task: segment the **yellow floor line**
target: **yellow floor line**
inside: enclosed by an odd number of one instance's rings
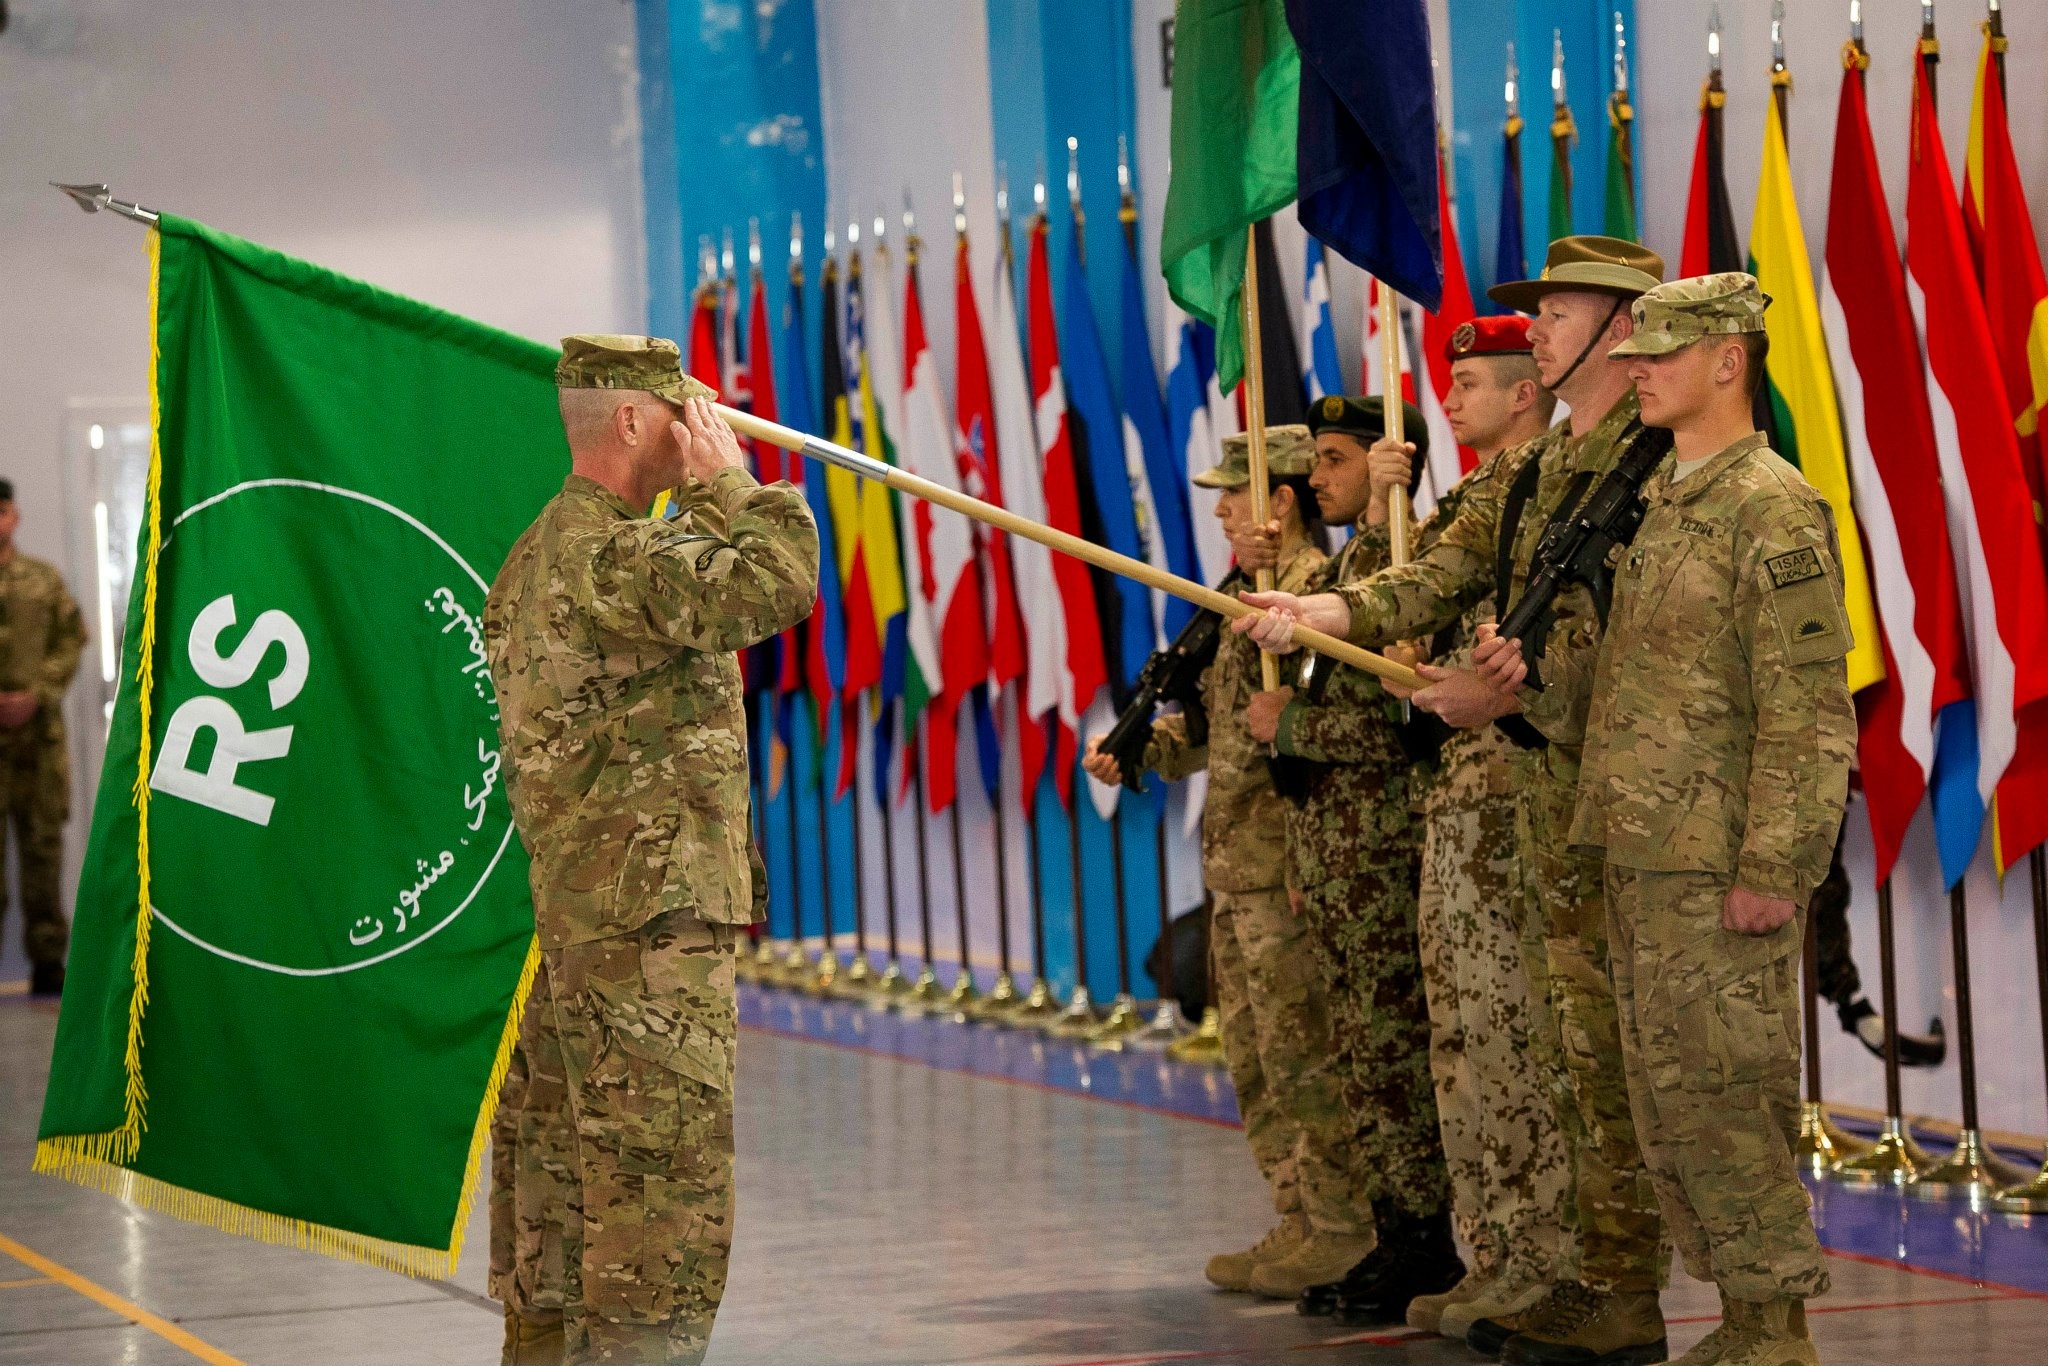
[[[48,1277],[36,1277],[31,1278],[8,1280],[0,1280],[0,1289],[11,1289],[53,1284],[57,1283]]]
[[[177,1325],[149,1312],[65,1267],[46,1258],[4,1235],[0,1235],[0,1251],[54,1281],[144,1328],[212,1366],[245,1366],[242,1362],[199,1339]]]

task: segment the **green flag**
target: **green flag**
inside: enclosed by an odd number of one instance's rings
[[[1576,125],[1568,105],[1560,103],[1555,105],[1551,133],[1553,144],[1553,163],[1550,180],[1548,207],[1548,224],[1551,241],[1573,235],[1572,197],[1573,181],[1571,154],[1577,139]]]
[[[1608,107],[1610,134],[1606,172],[1603,233],[1608,236],[1633,241],[1639,240],[1634,179],[1632,139],[1633,110],[1626,93],[1617,91],[1610,96]]]
[[[1178,0],[1175,15],[1171,129],[1171,173],[1162,229],[1161,263],[1173,298],[1187,311],[1216,328],[1218,381],[1225,393],[1240,381],[1244,365],[1241,308],[1249,227],[1295,199],[1300,57],[1287,26],[1283,0]]]
[[[496,706],[479,629],[487,587],[512,543],[561,483],[568,461],[545,348],[166,215],[152,235],[154,449],[118,693],[77,901],[74,943],[35,1167],[224,1229],[415,1273],[452,1272],[491,1109],[535,961],[526,856],[513,830],[499,766]]]

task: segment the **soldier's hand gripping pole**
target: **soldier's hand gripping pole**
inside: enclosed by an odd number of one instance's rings
[[[716,411],[736,432],[820,462],[833,465],[907,495],[916,497],[1170,594],[1229,620],[1260,614],[1259,610],[1228,594],[1166,572],[1146,563],[922,478],[839,445],[729,407],[714,404]],[[1294,643],[1407,688],[1418,690],[1428,685],[1412,669],[1297,622],[1291,635]]]

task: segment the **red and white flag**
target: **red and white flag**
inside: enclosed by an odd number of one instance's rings
[[[2039,801],[2048,754],[2048,585],[2001,371],[1970,257],[1954,179],[1943,147],[1925,62],[1917,63],[1908,196],[1906,258],[1910,297],[1924,335],[1931,382],[1929,393],[1972,664],[1977,733],[1976,794],[1985,812],[2001,790],[2011,799]],[[1951,886],[1961,878],[1967,851],[1948,850],[1944,870]]]
[[[926,679],[935,692],[927,714],[927,799],[931,812],[943,811],[956,797],[957,712],[988,673],[987,646],[969,519],[948,513],[935,514],[931,504],[917,498],[909,501],[915,534],[913,593],[922,601],[927,619],[938,623],[937,651]],[[924,325],[915,261],[907,272],[904,312],[904,425],[900,451],[905,470],[950,490],[959,488],[955,443]]]
[[[1008,337],[1009,352],[1016,358],[1015,377],[1018,431],[1003,433],[991,382],[991,363],[984,343],[978,307],[972,285],[969,246],[964,234],[956,247],[956,455],[961,483],[967,493],[1007,509],[1001,458],[1005,434],[1036,453],[1012,308]],[[976,523],[972,525],[984,602],[987,677],[992,697],[1025,674],[1028,658],[1026,629],[1011,564],[1011,544],[1005,532]]]
[[[1074,463],[1049,278],[1046,219],[1041,214],[1032,223],[1027,282],[1028,338],[1034,421],[1042,460],[1046,524],[1078,537],[1083,534],[1076,469]],[[1087,565],[1071,556],[1056,556],[1052,566],[1065,630],[1065,668],[1060,672],[1053,761],[1054,782],[1063,805],[1071,807],[1079,722],[1106,686],[1107,673],[1100,628]]]
[[[752,412],[770,422],[779,420],[764,281],[757,267],[751,276],[748,335],[749,379]],[[786,478],[801,486],[803,457],[791,453],[785,466],[782,450],[769,442],[752,442],[757,478],[765,484]],[[798,628],[792,627],[778,637],[774,688],[779,695],[796,691],[801,683],[801,648]]]
[[[1865,539],[1881,630],[1885,676],[1858,692],[1859,764],[1873,836],[1877,882],[1889,877],[1907,827],[1922,802],[1934,761],[1936,720],[1943,708],[1970,696],[1962,623],[1945,514],[1937,496],[1941,472],[1918,339],[1870,132],[1862,69],[1846,68],[1839,99],[1821,293],[1821,316],[1830,354],[1848,362],[1835,366],[1858,527]]]

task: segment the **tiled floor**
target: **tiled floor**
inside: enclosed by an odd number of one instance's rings
[[[1465,1348],[1393,1328],[1346,1337],[1276,1306],[1210,1292],[1199,1279],[1203,1258],[1263,1231],[1264,1205],[1220,1076],[1143,1056],[1085,1055],[1069,1045],[749,991],[740,1089],[741,1213],[734,1274],[710,1358],[719,1366],[899,1366],[994,1362],[1026,1366],[1123,1366],[1191,1360],[1222,1365],[1478,1362]],[[440,1286],[251,1243],[149,1213],[26,1170],[55,1014],[23,998],[0,996],[0,1239],[0,1363],[250,1363],[421,1366],[496,1361],[497,1309],[482,1297],[481,1225],[456,1281]],[[1835,1249],[1835,1291],[1813,1320],[1827,1361],[1933,1366],[2048,1362],[2048,1230],[1912,1200],[1822,1190],[1823,1234]],[[1665,1299],[1675,1350],[1705,1333],[1715,1309],[1711,1290],[1682,1280]],[[14,1258],[26,1250],[158,1320],[153,1331]]]

